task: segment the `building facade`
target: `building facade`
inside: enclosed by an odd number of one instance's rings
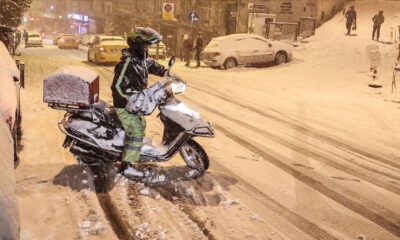
[[[255,27],[265,27],[267,21],[265,16],[271,16],[272,21],[295,23],[299,22],[300,18],[310,18],[315,19],[317,24],[321,24],[343,8],[346,0],[33,0],[32,6],[24,21],[25,25],[45,28],[48,32],[95,33],[105,33],[122,35],[136,26],[150,26],[161,32],[167,45],[174,49],[181,44],[182,36],[186,33],[193,37],[196,33],[201,32],[206,42],[213,37],[227,34],[252,32]],[[196,21],[192,21],[190,15],[195,13]],[[254,16],[262,17],[258,21],[254,21]],[[258,24],[263,26],[255,26]]]

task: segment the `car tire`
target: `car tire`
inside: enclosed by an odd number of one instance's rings
[[[225,60],[223,65],[225,69],[228,69],[236,67],[238,64],[236,59],[232,57],[230,57]]]
[[[282,51],[281,51],[277,53],[275,57],[275,63],[276,65],[280,65],[286,62],[287,60],[287,56],[286,52]]]

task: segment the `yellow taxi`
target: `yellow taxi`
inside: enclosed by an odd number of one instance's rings
[[[89,62],[93,62],[97,64],[101,63],[110,62],[119,62],[122,55],[121,50],[128,47],[125,39],[119,36],[96,36],[92,43],[89,43],[88,55],[87,56]]]
[[[63,48],[73,48],[78,49],[79,47],[79,40],[75,35],[71,34],[64,34],[60,36],[57,41],[58,48],[62,49]]]

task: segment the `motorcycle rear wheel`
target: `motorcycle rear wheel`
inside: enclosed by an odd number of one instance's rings
[[[196,170],[202,173],[206,172],[206,171],[209,167],[209,159],[206,152],[205,151],[201,145],[194,140],[190,139],[184,144],[180,150],[180,154],[182,158],[186,163],[188,167]]]

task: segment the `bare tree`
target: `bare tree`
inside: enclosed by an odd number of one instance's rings
[[[21,22],[22,17],[25,11],[29,8],[31,3],[32,3],[32,0],[0,0],[0,25],[4,25],[10,27],[17,27]]]

